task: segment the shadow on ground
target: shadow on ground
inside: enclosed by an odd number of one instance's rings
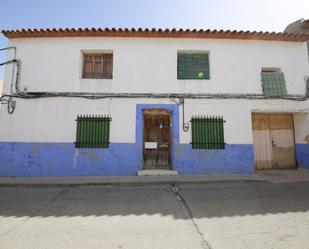
[[[48,217],[52,216],[57,217],[68,216],[66,217],[85,216],[112,216],[149,215],[172,216],[176,219],[187,219],[190,217],[185,215],[170,185],[155,186],[91,187],[58,188],[46,187],[0,187],[0,216],[5,217],[13,216],[17,217],[32,216]],[[309,182],[286,183],[280,184],[262,183],[248,183],[234,182],[232,183],[218,183],[179,185],[180,193],[190,208],[194,218],[211,217],[223,217],[272,214],[292,212],[305,212],[309,211]]]

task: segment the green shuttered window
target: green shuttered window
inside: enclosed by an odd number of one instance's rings
[[[109,148],[110,124],[111,118],[108,116],[86,115],[79,115],[77,118],[77,122],[76,143],[75,141],[76,148]]]
[[[261,76],[262,82],[263,92],[265,96],[282,96],[287,95],[287,93],[285,81],[283,72],[261,72]]]
[[[191,132],[192,130],[192,149],[225,149],[224,136],[224,122],[223,117],[217,117],[207,116],[205,117],[192,117],[191,122],[192,127]]]
[[[178,52],[177,57],[177,79],[209,79],[209,57],[208,53],[188,52]]]

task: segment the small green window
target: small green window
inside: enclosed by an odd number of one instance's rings
[[[109,148],[110,124],[111,119],[109,116],[85,115],[81,115],[77,117],[77,123],[76,140],[75,144],[76,148]]]
[[[205,117],[192,117],[191,121],[192,129],[191,128],[192,136],[192,149],[225,149],[224,136],[224,122],[223,117],[217,117],[207,116]]]
[[[262,82],[263,92],[265,96],[283,96],[287,95],[286,85],[285,83],[284,74],[278,70],[268,70],[266,69],[261,71],[261,78]]]
[[[208,53],[204,52],[178,52],[177,57],[177,79],[208,79],[210,78],[209,73],[209,57]]]

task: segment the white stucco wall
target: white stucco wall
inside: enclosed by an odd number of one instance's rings
[[[0,80],[0,96],[2,96],[3,88],[3,80]]]
[[[21,87],[27,86],[29,91],[80,91],[105,92],[200,93],[262,93],[260,78],[260,71],[262,67],[280,67],[284,73],[289,94],[304,94],[305,90],[304,76],[309,75],[309,66],[306,58],[306,43],[265,41],[193,39],[148,39],[132,38],[128,39],[114,38],[46,38],[42,39],[15,39],[10,42],[10,46],[17,46],[17,58],[22,60],[21,81]],[[63,98],[29,100],[17,99],[16,109],[13,115],[7,114],[6,106],[1,105],[0,126],[0,141],[47,142],[75,142],[76,124],[75,120],[78,114],[108,114],[112,115],[111,136],[111,142],[118,143],[135,143],[136,113],[136,104],[174,104],[170,99],[110,99],[94,100]],[[222,115],[226,121],[224,130],[226,143],[241,144],[252,143],[251,112],[294,112],[296,143],[304,143],[304,137],[309,134],[309,124],[308,115],[309,101],[303,102],[283,100],[218,100],[186,100],[185,122],[189,121],[193,115]],[[177,50],[205,50],[210,52],[210,80],[177,80]],[[112,50],[114,55],[114,61],[113,80],[104,79],[98,80],[81,79],[81,54],[82,50],[95,51]],[[12,74],[11,65],[6,68],[5,79],[5,92],[9,92]],[[180,117],[180,143],[189,143],[191,139],[190,131],[186,133],[182,131],[182,121]],[[7,56],[12,59],[12,50]]]
[[[50,99],[24,100],[17,100],[17,106],[13,115],[9,115],[6,111],[6,106],[1,106],[0,125],[0,141],[48,142],[74,142],[76,134],[76,116],[82,114],[110,114],[112,117],[110,137],[112,143],[135,143],[136,115],[136,104],[175,104],[171,101],[166,99],[112,99],[96,100],[57,98]],[[257,110],[266,110],[276,112],[298,111],[295,115],[296,132],[295,133],[297,143],[304,143],[305,136],[309,134],[308,123],[308,114],[302,112],[309,101],[303,102],[301,107],[298,102],[291,102],[280,100],[275,101],[233,100],[186,100],[185,105],[185,122],[189,122],[192,116],[197,115],[212,115],[223,116],[226,121],[224,125],[225,142],[233,144],[245,144],[252,143],[251,113]],[[191,131],[187,132],[182,132],[182,106],[179,110],[180,117],[179,121],[180,143],[190,143],[191,139]]]
[[[297,42],[261,41],[238,40],[198,39],[178,39],[116,38],[28,38],[10,40],[10,46],[17,46],[17,58],[22,60],[21,86],[28,86],[28,91],[70,91],[135,92],[154,92],[158,93],[167,92],[181,93],[185,92],[196,93],[202,92],[215,93],[262,93],[260,73],[262,67],[280,67],[284,73],[287,83],[287,89],[290,94],[303,94],[305,89],[304,76],[309,74],[308,61],[306,55],[306,44]],[[198,50],[209,51],[210,65],[210,80],[177,80],[177,50]],[[103,51],[112,49],[114,56],[113,79],[81,79],[82,51]],[[7,71],[5,80],[10,80],[10,70]]]

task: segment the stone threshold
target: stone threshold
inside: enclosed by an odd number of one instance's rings
[[[178,175],[177,171],[173,170],[154,169],[142,169],[144,170],[139,170],[137,175],[140,176],[156,176],[173,175]]]

